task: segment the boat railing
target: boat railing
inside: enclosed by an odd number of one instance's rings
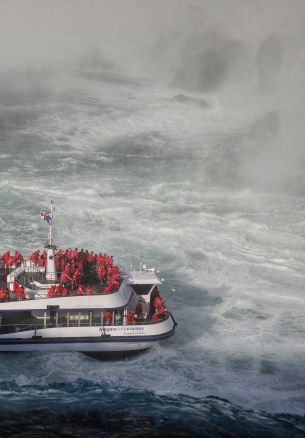
[[[77,294],[77,290],[69,291],[69,295],[65,296],[57,295],[53,297],[48,297],[47,291],[44,293],[39,290],[40,291],[35,291],[29,290],[31,291],[26,291],[23,299],[19,298],[14,292],[10,291],[9,290],[9,295],[7,298],[3,299],[0,300],[0,303],[10,302],[23,301],[39,299],[62,298],[76,297],[87,296],[108,296],[118,291],[114,291],[109,294],[105,294],[102,292],[95,292],[91,295],[86,294],[82,295]],[[22,284],[21,280],[20,283]]]
[[[18,282],[26,288],[23,297],[20,296],[11,290],[9,290],[5,298],[0,299],[0,303],[11,302],[32,300],[41,299],[60,298],[88,296],[107,296],[112,294],[118,292],[119,289],[114,290],[106,294],[103,290],[99,291],[93,290],[93,292],[89,294],[85,293],[81,295],[78,293],[77,289],[69,290],[67,295],[60,295],[56,294],[55,296],[48,296],[48,292],[47,288],[35,290],[34,287],[31,290],[28,286],[24,278],[20,277],[22,278],[18,278]]]

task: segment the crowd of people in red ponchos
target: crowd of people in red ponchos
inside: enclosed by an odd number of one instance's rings
[[[0,261],[4,270],[4,274],[2,280],[2,284],[3,284],[0,288],[0,301],[8,301],[10,297],[10,293],[7,287],[3,286],[6,285],[6,271],[14,269],[19,266],[20,266],[24,259],[21,253],[17,249],[14,254],[11,254],[9,250],[0,257]],[[24,287],[15,280],[13,287],[13,292],[17,300],[21,300],[24,299]]]
[[[59,276],[60,283],[55,286],[51,286],[48,291],[48,297],[63,297],[75,294],[75,289],[77,295],[92,295],[96,293],[111,294],[119,289],[121,282],[121,278],[119,268],[113,264],[113,257],[101,253],[95,254],[92,252],[70,248],[65,250],[59,249],[55,251],[54,257],[56,269]],[[5,270],[14,269],[25,260],[18,250],[12,256],[8,250],[0,259],[2,266]],[[37,249],[29,258],[32,264],[41,268],[45,268],[47,261],[47,253],[45,249],[42,253]],[[24,298],[24,287],[17,282],[15,283],[13,292],[19,300]],[[3,287],[0,290],[0,301],[6,301],[9,297],[9,290]],[[90,286],[90,284],[99,284],[98,288]]]
[[[71,292],[77,288],[77,295],[92,295],[95,293],[109,294],[115,292],[119,289],[121,282],[121,275],[118,267],[113,264],[113,257],[102,253],[96,254],[91,251],[81,249],[80,252],[76,247],[73,251],[71,248],[64,250],[60,249],[56,251],[54,256],[56,269],[60,276],[60,284],[55,287],[50,287],[48,297],[63,296],[69,296]],[[46,250],[41,254],[36,250],[30,257],[31,262],[35,265],[42,267],[46,266],[47,255]],[[100,288],[96,291],[89,285],[85,286],[85,283],[100,283]]]
[[[59,275],[60,283],[56,285],[51,285],[48,291],[48,298],[59,297],[64,297],[77,294],[78,295],[92,295],[96,293],[110,294],[118,290],[120,286],[121,280],[119,269],[113,262],[113,257],[101,253],[95,254],[92,252],[70,248],[66,250],[57,249],[54,255],[56,270]],[[153,311],[151,317],[151,321],[156,323],[168,313],[163,299],[160,295],[157,289],[151,303]],[[144,317],[146,319],[146,306],[144,298],[140,298],[134,312],[127,312],[126,317],[126,323],[131,325],[135,324]],[[0,259],[5,269],[9,269],[16,268],[25,260],[19,251],[15,251],[14,255],[10,255],[10,251],[6,251]],[[41,254],[38,249],[30,256],[30,260],[33,265],[40,267],[45,267],[47,260],[47,253],[45,249]],[[13,293],[16,300],[23,300],[25,291],[24,286],[15,280],[13,287]],[[10,291],[3,285],[0,289],[0,301],[8,301],[10,297]],[[108,325],[112,323],[113,313],[107,310],[103,317],[104,324]],[[96,286],[92,287],[95,283],[99,284],[99,290],[96,290]]]
[[[24,261],[24,259],[22,255],[19,251],[15,251],[15,254],[13,255],[11,254],[9,250],[8,249],[0,258],[0,260],[3,264],[5,269],[9,269],[14,268],[21,265],[20,264]]]
[[[56,286],[51,286],[48,292],[48,297],[63,296],[69,296],[73,290],[77,289],[77,295],[92,295],[96,293],[110,294],[118,290],[121,282],[121,278],[119,268],[113,264],[113,257],[101,253],[95,254],[92,252],[70,248],[65,250],[59,249],[56,251],[54,256],[56,269],[60,277],[60,283]],[[37,250],[29,257],[32,263],[40,267],[45,267],[47,257],[46,250],[41,254]],[[95,290],[89,285],[97,283],[100,285],[99,290]]]
[[[13,285],[13,291],[12,291],[15,296],[15,299],[19,300],[23,300],[25,291],[24,286],[19,283],[20,282],[15,281]],[[1,288],[0,286],[0,301],[9,301],[10,297],[10,292],[7,287],[2,286]]]

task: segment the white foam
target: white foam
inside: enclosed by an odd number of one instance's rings
[[[24,361],[9,358],[0,363],[1,376],[21,384],[74,380],[83,378],[129,387],[202,396],[213,394],[253,407],[262,407],[266,410],[300,412],[302,397],[292,378],[287,380],[291,369],[297,374],[300,387],[304,382],[304,274],[305,204],[297,197],[273,193],[262,193],[246,188],[237,189],[208,175],[209,169],[216,162],[234,174],[237,166],[233,158],[225,155],[227,139],[245,123],[246,115],[237,113],[230,118],[222,106],[211,99],[209,107],[203,109],[189,103],[185,106],[171,100],[173,90],[153,90],[145,85],[134,89],[130,84],[119,88],[108,84],[89,85],[81,82],[84,91],[88,85],[88,97],[95,95],[95,102],[59,104],[19,132],[19,136],[41,143],[41,153],[34,143],[35,154],[28,159],[26,172],[21,160],[5,174],[5,179],[1,180],[1,249],[23,247],[28,251],[44,240],[47,234],[46,224],[40,222],[39,212],[52,198],[56,206],[54,225],[56,243],[63,247],[76,247],[111,252],[117,262],[127,265],[141,254],[155,265],[168,280],[163,289],[166,296],[173,284],[177,290],[168,304],[179,324],[175,337],[138,358],[111,364],[96,362],[79,354],[42,354],[39,358],[28,355]]]

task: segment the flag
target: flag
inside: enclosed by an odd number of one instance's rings
[[[48,215],[45,210],[41,210],[40,214],[40,218],[45,221],[50,225],[52,225],[52,218],[49,213]]]
[[[40,214],[40,218],[43,220],[46,220],[46,211],[45,210],[41,210]]]

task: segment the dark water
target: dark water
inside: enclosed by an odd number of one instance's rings
[[[210,396],[201,399],[181,394],[171,395],[157,395],[152,391],[116,388],[106,384],[102,385],[86,380],[78,379],[73,384],[59,383],[44,386],[26,385],[21,387],[12,382],[8,381],[0,387],[1,393],[7,395],[1,399],[0,430],[1,436],[23,436],[34,437],[43,436],[54,437],[58,436],[69,437],[97,436],[104,437],[128,437],[137,436],[166,437],[233,437],[237,436],[254,437],[302,437],[305,432],[305,418],[300,416],[285,414],[271,414],[243,409],[226,400]]]

